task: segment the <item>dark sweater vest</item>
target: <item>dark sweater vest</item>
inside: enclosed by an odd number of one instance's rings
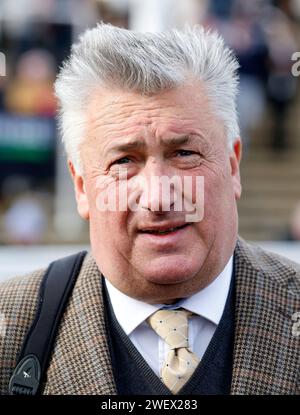
[[[173,395],[170,391],[163,383],[150,367],[120,326],[114,314],[107,291],[103,282],[103,290],[106,314],[105,318],[108,335],[109,346],[113,372],[118,394],[121,395]],[[190,379],[177,394],[181,395],[209,395],[213,394],[222,395],[230,394],[232,371],[234,328],[234,278],[232,278],[229,292],[225,307],[220,321],[201,361]]]

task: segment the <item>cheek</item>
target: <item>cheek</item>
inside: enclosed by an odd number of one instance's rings
[[[227,226],[230,216],[232,216],[232,204],[228,195],[228,191],[226,191],[225,184],[223,181],[213,179],[210,177],[206,177],[204,181],[204,197],[203,204],[204,202],[203,216],[201,221],[195,224],[198,234],[207,246],[211,246],[214,240],[223,233]]]
[[[90,181],[89,186],[88,196],[91,214],[90,217],[91,226],[95,226],[96,223],[100,232],[107,235],[109,239],[116,235],[121,236],[120,232],[124,232],[126,226],[128,211],[119,208],[119,183],[118,185],[112,177],[102,177],[102,176]]]
[[[224,211],[235,201],[234,194],[230,172],[226,168],[208,172],[204,175],[204,203],[206,214],[210,216],[217,217],[219,213]]]
[[[112,249],[113,246],[118,250],[124,251],[126,246],[130,245],[128,237],[127,226],[127,212],[119,211],[101,211],[94,202],[94,206],[91,212],[90,217],[90,227],[94,237],[98,242],[98,243],[102,244],[104,249]]]

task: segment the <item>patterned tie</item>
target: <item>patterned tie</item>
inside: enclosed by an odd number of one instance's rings
[[[188,336],[188,319],[193,313],[183,309],[179,309],[175,310],[159,310],[150,316],[147,321],[151,328],[170,346],[170,350],[162,368],[161,374],[161,378],[164,383],[170,390],[174,394],[176,394],[190,378],[199,363],[199,358],[189,349]]]

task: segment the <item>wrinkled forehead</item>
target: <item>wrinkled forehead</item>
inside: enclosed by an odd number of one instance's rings
[[[142,138],[150,136],[162,139],[176,137],[177,135],[198,134],[205,136],[216,135],[224,136],[225,130],[223,124],[218,118],[202,83],[198,82],[173,89],[161,91],[148,97],[137,92],[116,89],[100,88],[92,93],[87,108],[87,136],[104,140],[112,139],[127,140],[131,137]]]

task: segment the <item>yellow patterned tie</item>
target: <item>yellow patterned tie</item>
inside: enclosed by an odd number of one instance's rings
[[[153,330],[170,346],[170,350],[162,368],[161,374],[161,378],[165,385],[169,388],[172,393],[176,394],[189,379],[195,370],[199,362],[199,358],[189,349],[188,336],[188,319],[193,313],[183,309],[178,309],[176,310],[159,310],[150,316],[147,321]]]

